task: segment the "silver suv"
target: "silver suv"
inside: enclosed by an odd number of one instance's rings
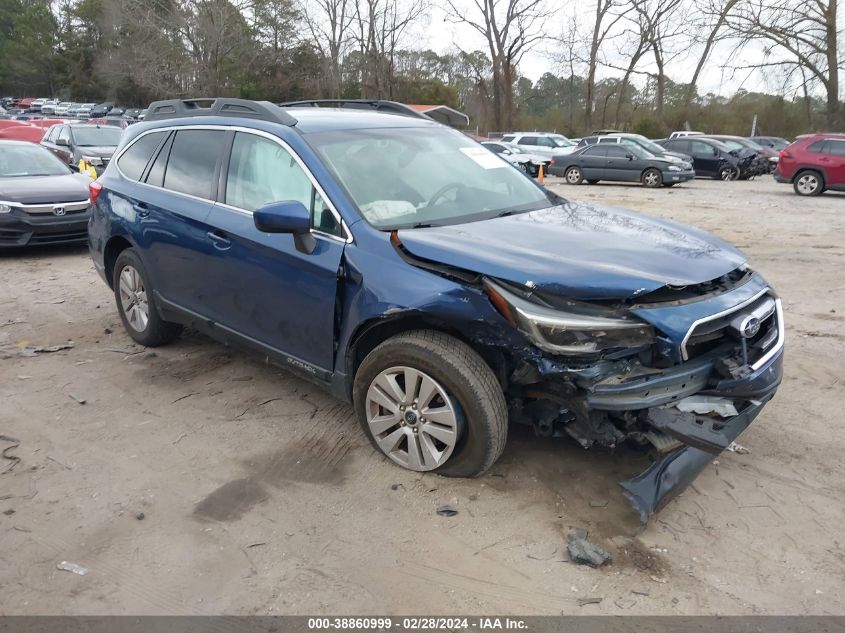
[[[565,155],[572,153],[575,149],[575,144],[566,137],[560,134],[554,133],[530,132],[522,132],[518,133],[510,133],[503,136],[501,140],[503,142],[517,145],[532,153],[546,156]]]

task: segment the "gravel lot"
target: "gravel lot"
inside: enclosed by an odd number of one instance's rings
[[[476,480],[454,480],[402,471],[372,451],[346,406],[284,372],[194,334],[153,352],[133,345],[120,326],[110,291],[98,278],[84,249],[39,251],[0,256],[0,434],[21,440],[0,467],[0,614],[316,614],[321,613],[514,614],[816,614],[845,613],[845,429],[842,379],[845,369],[845,196],[833,194],[807,199],[766,178],[750,182],[697,181],[665,191],[620,185],[568,187],[548,179],[563,195],[632,208],[695,224],[738,244],[784,297],[788,338],[785,382],[776,398],[740,440],[750,453],[720,455],[695,483],[644,528],[621,495],[615,480],[642,470],[642,457],[626,452],[584,451],[570,441],[541,439],[515,429],[503,457],[488,475]],[[565,536],[579,526],[615,556],[612,565],[593,570],[565,561]],[[72,349],[30,356],[20,355],[27,347],[59,345],[69,341]],[[447,519],[434,513],[440,503],[455,503],[460,514]],[[89,569],[84,577],[56,569],[65,560]]]

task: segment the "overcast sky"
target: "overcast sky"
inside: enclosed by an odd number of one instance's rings
[[[731,70],[738,66],[749,65],[762,59],[762,46],[748,45],[736,59],[731,59],[734,45],[726,42],[715,47],[698,83],[699,94],[711,92],[725,96],[735,93],[737,89],[775,93],[783,92],[776,72],[742,71]],[[447,21],[444,9],[435,7],[431,12],[427,22],[416,29],[407,38],[417,46],[430,48],[439,52],[445,52],[456,49],[456,41],[463,50],[488,49],[483,37],[468,26]],[[564,74],[569,71],[561,67],[554,60],[554,43],[550,40],[539,43],[533,51],[525,55],[519,68],[521,74],[535,81],[544,73]],[[666,67],[667,76],[678,82],[688,81],[697,62],[700,48],[695,47],[678,56]],[[547,23],[547,32],[553,35],[561,32],[564,19],[561,11]],[[621,76],[622,72],[607,68],[599,68],[599,77]],[[614,53],[612,63],[621,66],[627,65],[627,58]],[[649,59],[641,63],[640,70],[654,70]],[[617,46],[612,43],[604,48],[609,52],[614,52]],[[590,27],[587,23],[593,16],[585,14],[584,27]],[[634,83],[641,84],[643,79],[634,78]]]

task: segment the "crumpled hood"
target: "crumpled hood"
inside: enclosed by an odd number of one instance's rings
[[[89,198],[88,184],[91,180],[87,175],[73,173],[59,176],[41,176],[0,178],[0,200],[22,204],[43,204],[84,201]]]
[[[398,237],[405,249],[413,256],[524,285],[534,286],[541,290],[575,299],[623,299],[649,292],[667,284],[684,286],[712,280],[734,270],[745,262],[745,257],[735,248],[718,238],[703,231],[664,220],[624,210],[578,202],[569,202],[549,209],[452,226],[398,230]]]

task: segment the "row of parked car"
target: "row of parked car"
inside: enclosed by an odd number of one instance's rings
[[[648,187],[668,187],[700,176],[728,181],[748,179],[772,173],[777,181],[792,183],[798,195],[816,195],[826,190],[843,190],[845,186],[845,137],[841,134],[819,134],[800,136],[794,144],[780,137],[764,136],[746,137],[686,131],[674,132],[669,138],[651,140],[642,135],[608,130],[600,130],[580,139],[569,139],[558,133],[523,132],[507,134],[496,140],[481,141],[487,148],[531,175],[536,175],[542,165],[544,172],[563,177],[568,184],[595,183],[600,181],[639,182]]]
[[[42,99],[5,97],[0,100],[0,116],[4,113],[8,116],[23,115],[66,118],[66,119],[85,120],[107,117],[119,117],[129,122],[135,122],[143,120],[146,114],[146,108],[128,108],[117,105],[113,102],[93,103],[82,103],[52,99]]]

